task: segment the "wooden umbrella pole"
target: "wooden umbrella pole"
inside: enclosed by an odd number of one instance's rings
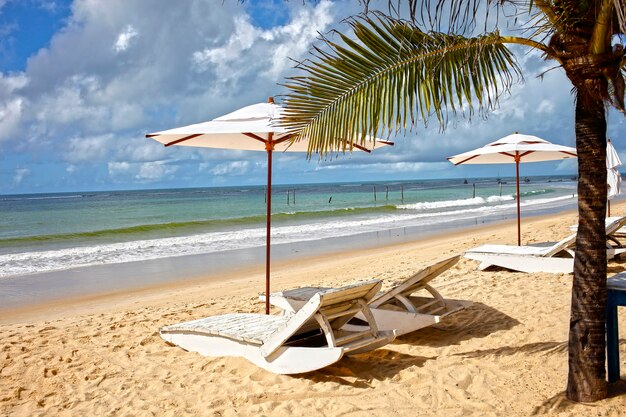
[[[515,157],[516,169],[516,181],[517,203],[517,228],[518,242],[518,246],[521,246],[521,227],[520,216],[521,218],[520,211],[520,199],[519,176],[519,166],[520,158],[517,152]]]
[[[271,202],[272,172],[272,156],[273,152],[272,133],[269,133],[269,139],[266,144],[266,148],[268,160],[267,192],[267,201],[266,224],[266,273],[265,292],[266,296],[265,307],[265,313],[269,315],[270,313],[270,274],[271,230],[271,216],[272,206]]]

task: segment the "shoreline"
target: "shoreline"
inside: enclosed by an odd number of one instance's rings
[[[257,248],[265,245],[265,214],[251,215],[248,211],[259,204],[248,200],[247,190],[241,189],[236,197],[246,196],[241,201],[236,198],[220,198],[230,203],[216,201],[216,196],[179,193],[152,196],[141,193],[127,200],[114,195],[103,197],[102,207],[115,206],[127,214],[116,220],[105,220],[102,210],[84,216],[80,214],[94,207],[94,201],[73,201],[70,205],[53,200],[24,215],[24,225],[19,224],[20,215],[16,217],[14,226],[6,225],[4,235],[9,239],[0,239],[0,281],[41,274],[94,266],[158,260],[175,256],[207,255],[205,261],[219,268],[223,262],[239,266],[240,259],[253,258],[248,263],[259,260]],[[324,192],[337,190],[314,190],[302,203],[301,207],[277,208],[273,216],[272,243],[274,248],[280,249],[280,245],[299,246],[303,249],[331,246],[336,239],[343,239],[347,247],[365,240],[376,240],[389,231],[416,237],[447,227],[464,227],[484,222],[515,218],[515,201],[508,194],[504,200],[492,190],[485,195],[472,198],[460,194],[459,187],[444,186],[427,190],[401,205],[397,202],[364,203],[363,189],[358,193],[346,192],[336,207],[329,209],[318,199]],[[573,194],[562,195],[565,189],[535,184],[522,204],[524,217],[576,207]],[[40,226],[36,219],[38,215],[45,215],[47,209],[52,215]],[[207,214],[206,198],[216,204],[214,213]],[[154,202],[156,209],[139,209],[147,202]],[[75,214],[79,220],[75,226],[68,226]],[[7,210],[18,212],[23,201]],[[368,233],[351,239],[347,236]],[[307,242],[319,239],[321,244]],[[415,199],[425,202],[409,203]],[[58,204],[58,214],[53,208]],[[107,218],[117,218],[106,213]]]
[[[61,287],[51,295],[33,294],[37,301],[22,304],[6,302],[0,304],[0,324],[14,323],[17,319],[36,319],[50,315],[51,310],[62,316],[64,310],[82,311],[81,306],[88,310],[94,305],[101,305],[107,308],[111,304],[138,297],[149,298],[164,292],[184,290],[201,286],[214,286],[229,282],[246,281],[253,275],[258,283],[258,294],[264,291],[264,248],[255,248],[256,256],[248,251],[246,260],[238,267],[227,266],[212,272],[207,272],[203,262],[207,255],[185,255],[169,258],[108,265],[99,265],[18,277],[17,287],[9,288],[14,292],[20,291],[19,280],[43,281],[43,285],[57,285],[65,280],[71,281],[86,275],[102,280],[111,276],[121,277],[121,281],[128,281],[128,277],[133,276],[134,281],[125,283],[124,287],[112,289],[110,285],[99,291],[93,285],[81,293],[79,284],[78,293],[71,295]],[[487,221],[458,228],[453,226],[441,227],[425,232],[418,236],[414,234],[404,237],[393,234],[393,229],[387,233],[371,232],[367,235],[384,235],[377,239],[360,239],[360,234],[344,238],[324,239],[297,245],[281,245],[273,248],[272,269],[272,289],[278,288],[275,279],[285,270],[297,268],[301,265],[313,264],[365,256],[384,256],[385,253],[417,247],[429,247],[433,245],[444,245],[447,240],[457,240],[469,235],[482,235],[496,229],[516,229],[516,219]],[[556,216],[576,216],[576,210],[566,210],[553,213],[534,215],[522,219],[522,239],[524,244],[524,224],[533,225],[538,222],[550,220]],[[149,275],[148,281],[137,280],[137,271],[143,271],[144,276]],[[332,250],[342,247],[344,242],[353,243],[355,247]],[[0,289],[7,293],[6,282],[0,282]],[[513,232],[510,241],[500,243],[516,244]],[[161,265],[168,265],[165,272],[159,272]],[[177,278],[171,277],[175,269]],[[192,265],[187,264],[192,259]]]
[[[11,316],[16,311],[26,311],[30,308],[50,306],[65,302],[70,303],[78,300],[163,287],[196,280],[208,279],[218,280],[222,276],[264,269],[265,246],[243,248],[199,254],[178,255],[145,260],[85,266],[0,278],[0,313]],[[473,216],[418,226],[394,226],[378,231],[366,231],[354,234],[278,244],[273,239],[272,252],[272,268],[286,260],[305,260],[318,256],[322,257],[339,251],[347,256],[356,251],[419,241],[445,235],[452,231],[464,233],[479,227],[488,227],[515,221],[514,215],[501,213],[481,217]],[[528,208],[521,222],[571,211],[571,207],[565,206]]]

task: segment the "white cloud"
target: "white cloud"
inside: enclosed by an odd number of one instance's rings
[[[416,173],[426,171],[437,171],[446,169],[450,167],[450,163],[444,162],[371,162],[373,163],[368,163],[344,165],[338,165],[328,164],[318,165],[315,169],[316,171],[335,170],[354,170],[356,171],[365,170],[385,172],[386,174],[393,173]]]
[[[4,75],[0,73],[0,99],[4,99],[11,96],[11,94],[24,88],[28,83],[28,78],[23,74],[19,73],[12,75]]]
[[[284,75],[286,71],[294,65],[292,59],[297,59],[306,55],[311,46],[311,41],[317,37],[319,33],[325,33],[335,19],[331,10],[333,6],[332,2],[324,0],[320,2],[319,6],[314,9],[302,9],[294,19],[287,25],[278,28],[272,31],[273,36],[287,40],[282,42],[275,46],[271,52],[271,65],[266,72],[270,78],[278,78]]]
[[[231,162],[219,164],[210,170],[211,174],[218,176],[225,175],[245,175],[249,171],[250,163],[247,161],[235,161]]]
[[[117,151],[116,153],[116,157],[121,160],[127,160],[139,162],[152,162],[165,159],[168,156],[172,156],[173,152],[162,145],[152,140],[149,140],[143,137],[129,137],[116,142]]]
[[[102,135],[91,137],[75,137],[69,140],[68,145],[68,151],[65,156],[66,160],[73,163],[93,163],[103,161],[108,154],[115,136],[111,134]]]
[[[138,35],[137,31],[132,25],[128,25],[123,32],[119,34],[116,41],[114,45],[114,50],[119,53],[125,51],[129,48],[131,40]]]
[[[298,8],[291,21],[284,25],[265,30],[254,27],[248,16],[238,16],[233,19],[235,29],[230,37],[224,42],[210,46],[194,52],[192,62],[195,69],[200,72],[212,71],[221,82],[229,80],[247,79],[261,75],[275,82],[279,81],[294,65],[292,59],[301,59],[306,54],[319,33],[326,32],[335,19],[333,12],[333,4],[328,0],[323,0],[314,8],[302,7]]]
[[[175,166],[169,166],[159,160],[154,162],[149,162],[141,164],[138,174],[136,176],[137,179],[142,181],[149,182],[160,180],[174,173],[179,169]]]
[[[555,108],[554,104],[551,100],[543,99],[539,104],[536,110],[537,115],[542,115],[546,116],[546,114],[549,114],[554,112]]]
[[[131,169],[131,165],[127,162],[110,162],[107,164],[108,168],[108,172],[110,177],[114,178],[127,175]]]
[[[577,159],[567,159],[560,161],[556,164],[555,171],[558,172],[563,172],[565,173],[572,172],[576,171],[578,162]]]
[[[8,140],[15,139],[16,136],[19,136],[20,125],[23,109],[24,102],[22,98],[17,97],[0,103],[0,142],[3,140]]]
[[[51,12],[55,12],[57,10],[58,6],[57,1],[53,0],[40,0],[39,3],[39,7],[44,10]]]
[[[16,168],[14,172],[13,181],[13,185],[15,186],[19,186],[22,182],[26,176],[30,175],[31,172],[30,169],[24,168]]]
[[[25,105],[25,99],[19,95],[19,91],[28,85],[28,79],[25,75],[20,74],[5,76],[0,72],[0,141],[14,139],[20,129],[20,123],[22,118]]]
[[[197,69],[202,71],[207,69],[213,65],[226,66],[241,57],[242,53],[247,51],[254,45],[257,40],[262,38],[264,32],[256,28],[251,24],[248,16],[235,16],[234,23],[235,30],[224,46],[212,48],[206,48],[201,51],[194,52],[192,58],[193,62]]]

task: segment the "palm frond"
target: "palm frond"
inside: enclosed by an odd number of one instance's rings
[[[394,0],[388,0],[388,9],[391,16],[401,17],[408,16],[412,22],[435,31],[445,31],[449,33],[469,33],[474,29],[478,16],[483,17],[486,23],[489,19],[490,13],[499,10],[503,3],[510,3],[510,1],[502,0]],[[371,0],[361,0],[365,5],[367,11]]]
[[[364,141],[367,136],[384,136],[413,126],[421,119],[425,124],[433,114],[444,129],[450,114],[455,115],[460,112],[471,117],[476,108],[482,115],[494,108],[500,94],[522,77],[512,55],[497,32],[474,38],[433,32],[425,33],[410,22],[380,16],[375,19],[356,18],[349,21],[356,39],[340,34],[341,44],[324,39],[329,50],[314,49],[312,59],[298,65],[305,74],[288,78],[286,86],[289,90],[284,99],[285,112],[280,123],[310,141],[309,151],[324,154],[331,151],[351,149],[352,144]]]

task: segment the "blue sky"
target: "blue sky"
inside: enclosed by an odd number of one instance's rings
[[[146,133],[208,120],[249,104],[267,101],[267,97],[284,93],[280,83],[293,72],[293,59],[302,60],[316,40],[316,35],[334,29],[347,30],[342,20],[361,10],[357,0],[281,1],[188,0],[180,3],[169,0],[0,0],[0,194],[67,191],[264,184],[266,161],[263,153],[184,148],[166,148],[144,137]],[[274,182],[280,183],[445,178],[513,175],[513,165],[452,167],[444,158],[477,147],[516,131],[539,136],[556,143],[574,146],[573,102],[570,85],[560,69],[544,72],[555,65],[520,49],[517,56],[524,69],[525,83],[515,86],[489,119],[458,120],[442,133],[434,121],[427,128],[420,126],[394,139],[396,146],[370,155],[356,154],[324,161],[308,160],[301,154],[277,154],[274,160]],[[575,174],[575,161],[555,163],[525,164],[521,169],[522,175]],[[622,157],[626,156],[623,116],[610,112],[608,133]]]

